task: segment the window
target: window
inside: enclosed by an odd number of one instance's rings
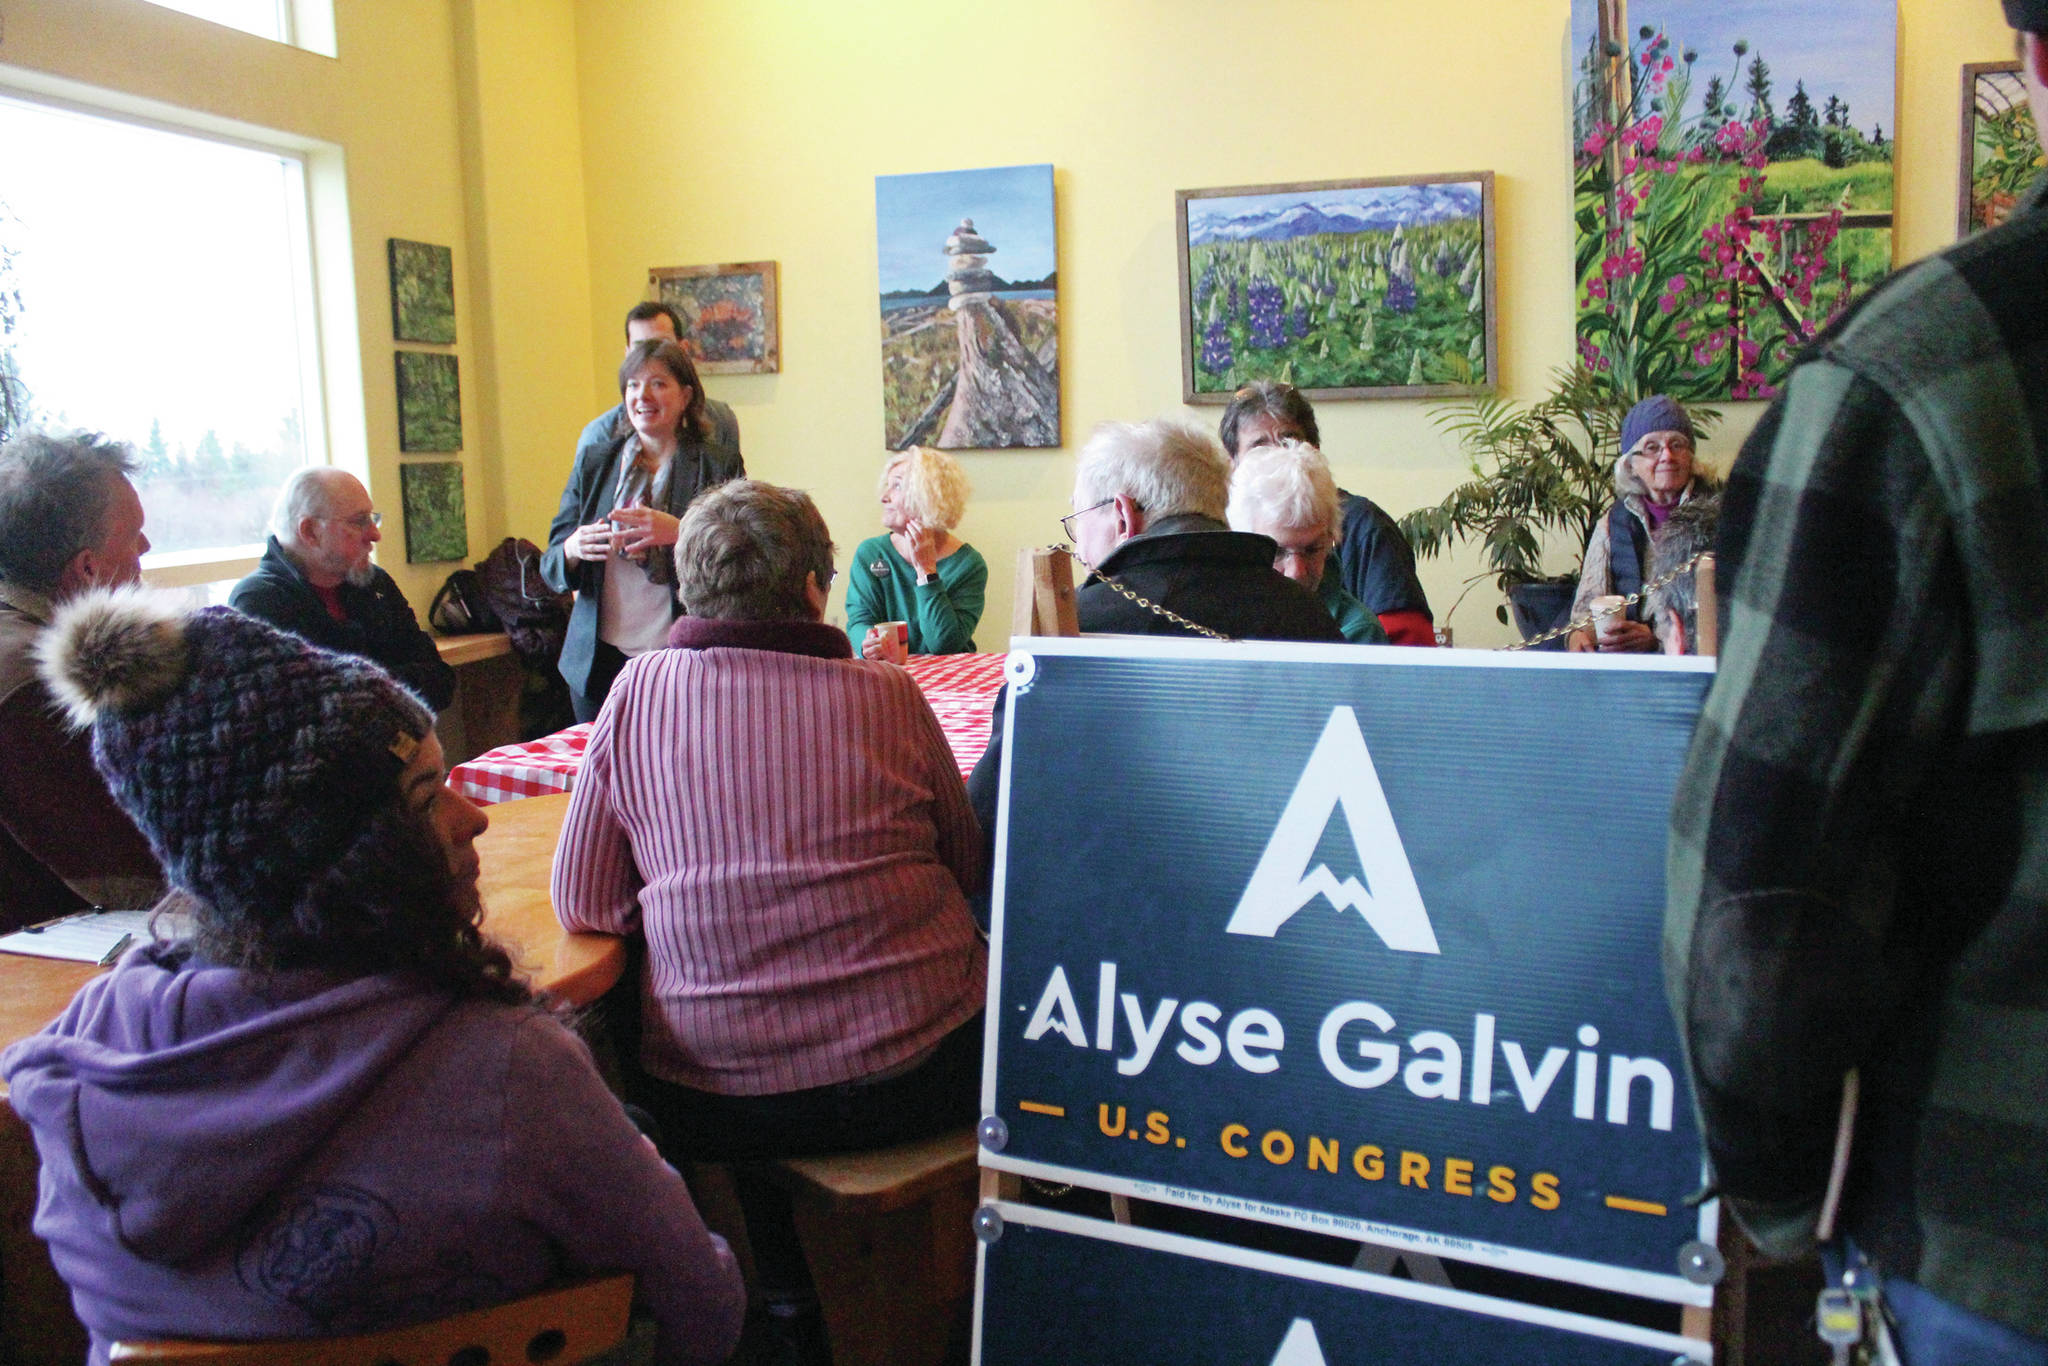
[[[281,43],[293,45],[331,57],[336,56],[332,0],[150,0],[162,7]]]
[[[29,422],[54,429],[85,427],[131,443],[143,463],[137,481],[154,549],[146,564],[156,578],[188,582],[234,574],[260,549],[270,504],[287,474],[304,463],[324,461],[304,165],[296,156],[0,97],[0,377],[11,375]]]
[[[290,42],[290,10],[288,0],[151,0],[160,6],[259,36],[282,42]]]

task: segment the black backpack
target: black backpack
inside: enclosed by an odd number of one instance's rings
[[[428,615],[431,626],[443,635],[457,635],[498,631],[501,627],[484,594],[479,576],[474,569],[460,569],[450,574],[432,601]]]
[[[507,537],[474,569],[484,603],[500,628],[508,634],[514,650],[526,664],[551,669],[559,658],[570,615],[571,594],[554,592],[540,576],[540,550],[526,539]]]

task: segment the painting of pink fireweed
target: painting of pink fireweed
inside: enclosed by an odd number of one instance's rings
[[[1183,397],[1188,403],[1225,402],[1236,388],[1256,380],[1285,380],[1315,399],[1457,395],[1491,391],[1496,373],[1492,172],[1177,191]]]
[[[1896,0],[1573,0],[1577,342],[1580,359],[1629,398],[1659,392],[1698,401],[1773,398],[1799,350],[1891,270]]]

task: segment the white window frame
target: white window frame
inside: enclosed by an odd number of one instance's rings
[[[0,96],[183,137],[191,137],[279,157],[295,168],[296,186],[285,197],[295,249],[291,264],[298,342],[301,425],[306,467],[339,464],[366,480],[367,431],[360,377],[353,367],[360,354],[343,152],[334,144],[14,67],[0,74]],[[247,544],[148,554],[143,561],[144,582],[154,587],[181,588],[241,578],[254,569],[265,548],[260,540]],[[326,9],[331,30],[331,10],[324,0],[280,0],[299,9]],[[336,462],[336,449],[353,449],[363,454],[354,462]]]
[[[277,32],[273,34],[256,33],[195,15],[172,0],[148,0],[158,6],[199,22],[210,23],[269,41],[274,41],[332,58],[337,56],[333,0],[272,0],[277,19]]]

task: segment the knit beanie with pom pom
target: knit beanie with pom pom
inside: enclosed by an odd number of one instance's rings
[[[432,727],[432,716],[417,698],[370,661],[323,650],[224,606],[189,612],[171,599],[136,588],[82,594],[59,608],[37,649],[43,676],[76,725],[92,729],[94,759],[117,802],[145,834],[172,884],[229,912],[289,908],[308,879],[332,864],[397,792],[398,777]]]

